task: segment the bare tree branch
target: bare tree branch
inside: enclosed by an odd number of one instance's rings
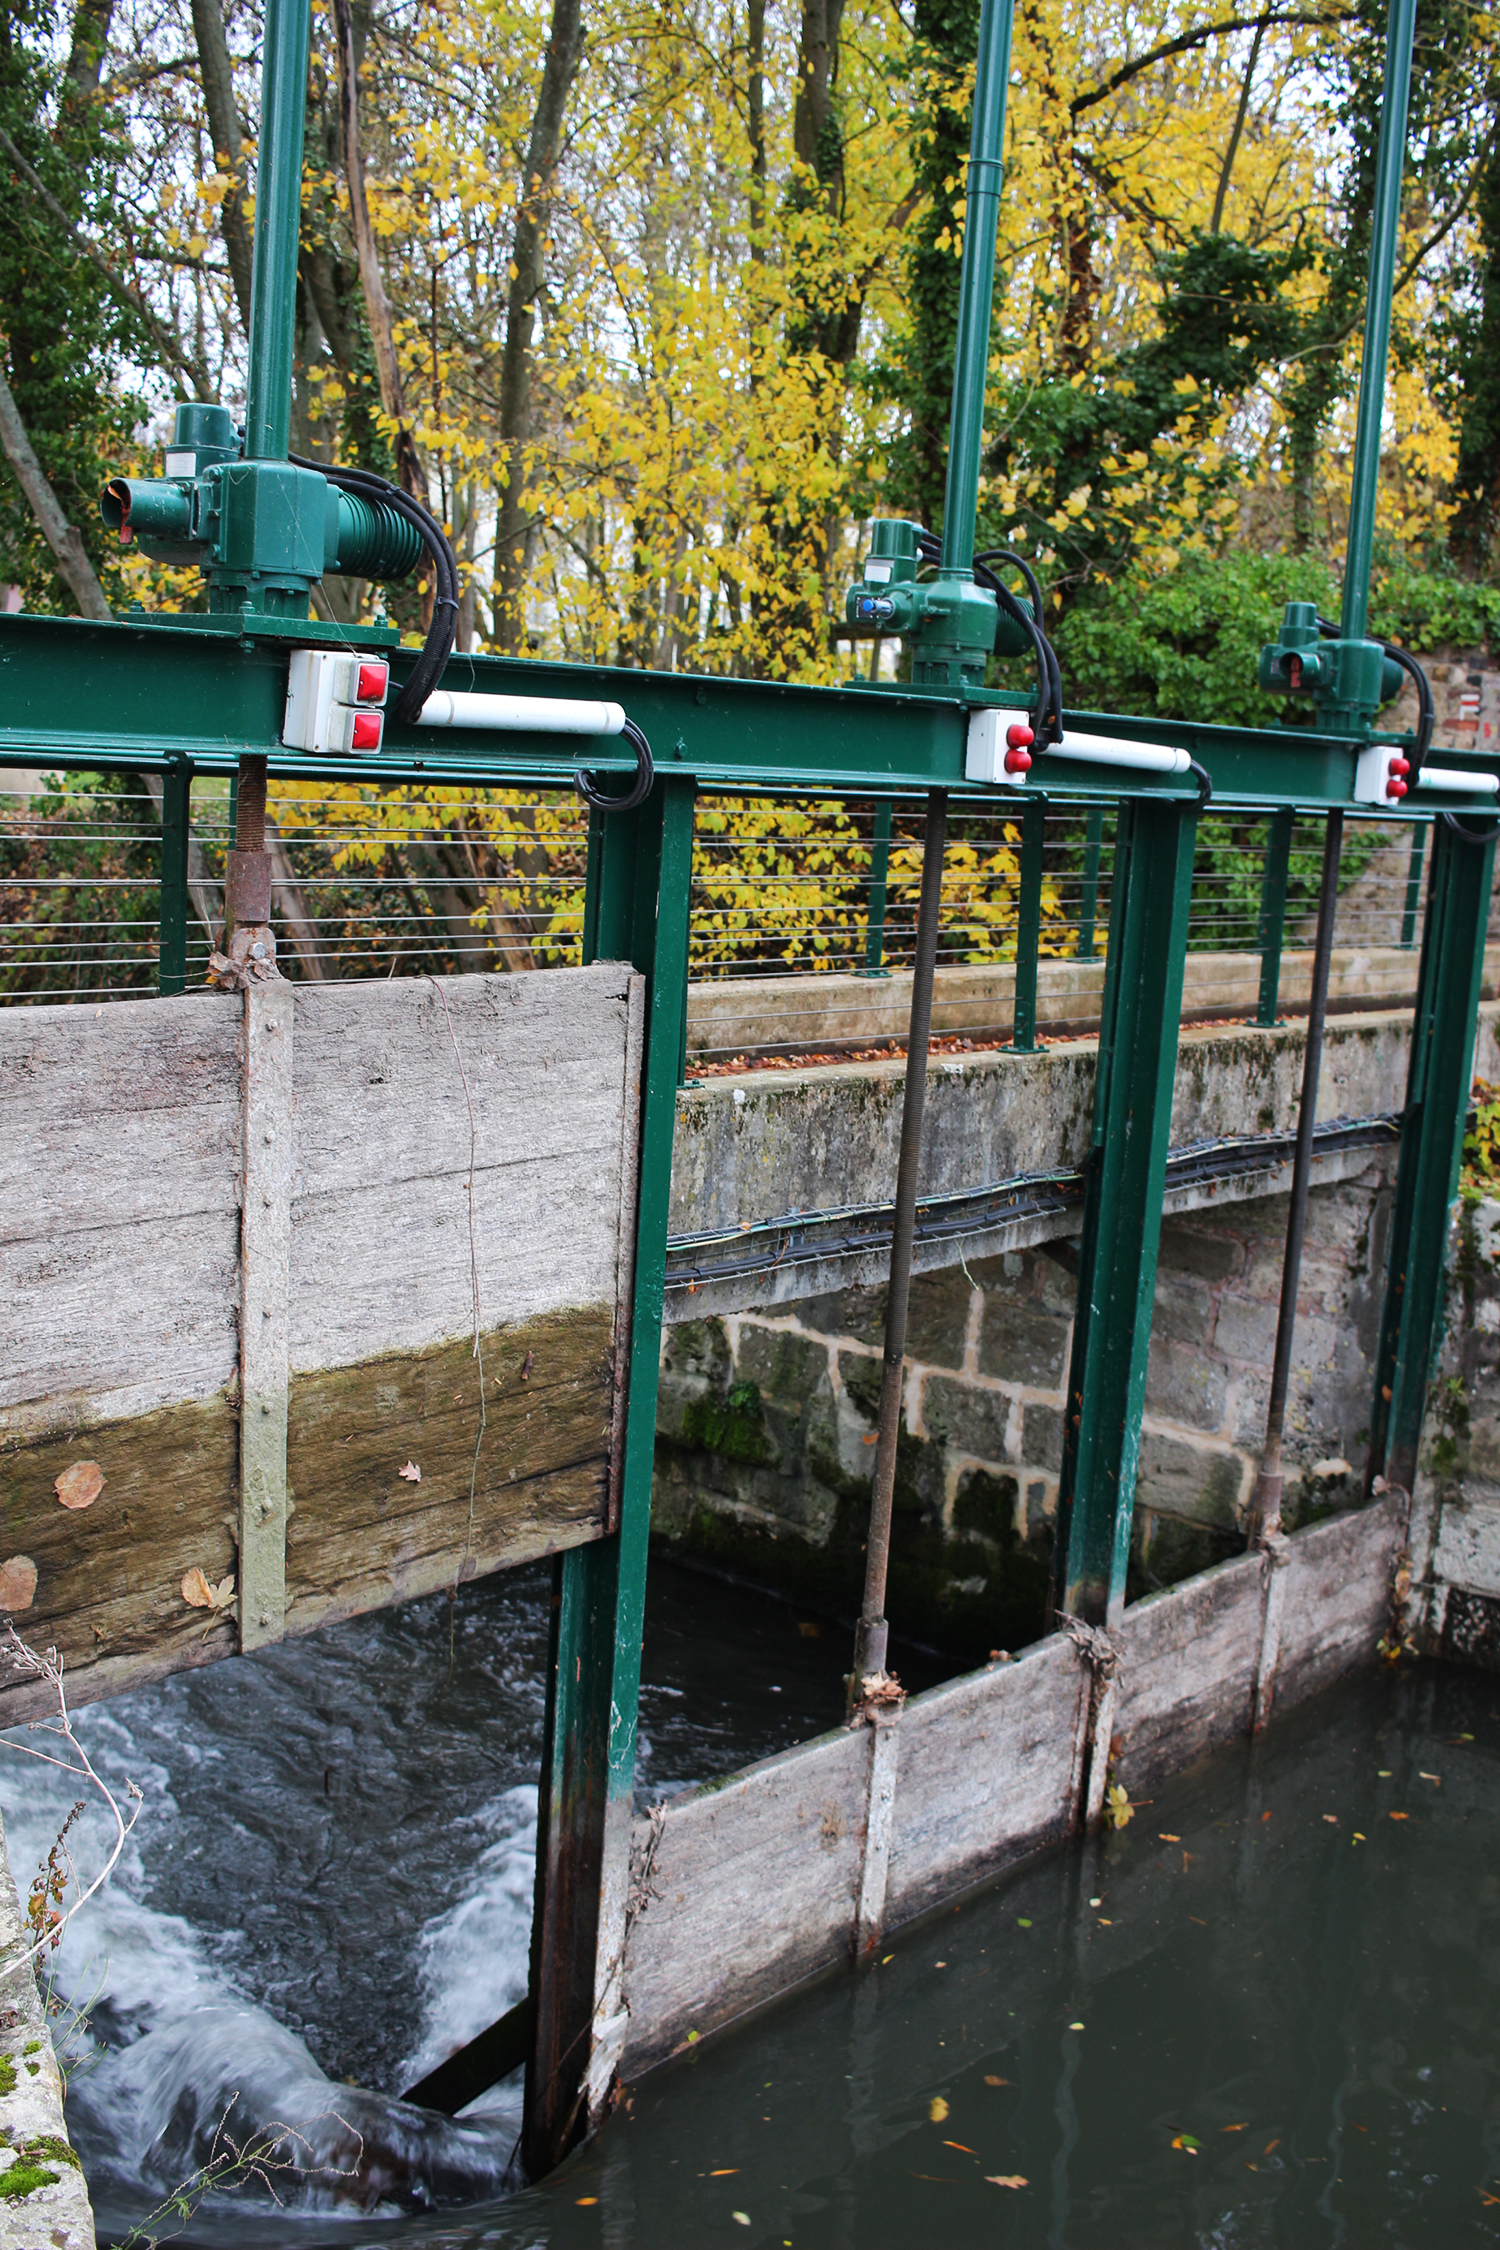
[[[1200,47],[1213,39],[1240,30],[1264,30],[1272,26],[1287,25],[1297,27],[1326,28],[1353,20],[1353,10],[1343,10],[1327,14],[1284,13],[1273,10],[1250,16],[1237,16],[1193,29],[1121,65],[1107,80],[1087,93],[1076,96],[1070,104],[1070,114],[1074,118],[1103,101],[1127,83],[1156,64]]]

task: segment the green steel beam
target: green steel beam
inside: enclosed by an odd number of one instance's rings
[[[309,0],[268,0],[265,20],[261,124],[258,149],[244,452],[249,460],[285,460],[289,442],[310,15]]]
[[[625,2032],[621,1987],[632,1797],[670,1180],[678,1073],[680,996],[686,980],[694,792],[690,778],[668,774],[637,813],[609,817],[602,842],[594,957],[631,960],[647,979],[638,1206],[619,1527],[611,1536],[568,1552],[557,1568],[539,1825],[532,1987],[536,2000],[535,2040],[528,2073],[522,2156],[533,2178],[553,2166],[599,2118]]]
[[[1434,830],[1432,863],[1390,1236],[1366,1485],[1380,1475],[1411,1491],[1429,1380],[1440,1336],[1447,1229],[1456,1189],[1469,1099],[1495,852],[1494,822],[1481,837],[1439,821]]]
[[[161,996],[179,995],[186,989],[190,802],[192,779],[190,767],[181,762],[168,769],[163,778],[160,862],[160,911],[158,991]]]
[[[634,769],[620,741],[390,727],[380,758],[316,758],[280,748],[289,647],[314,641],[314,629],[260,616],[240,632],[203,618],[170,626],[135,617],[110,622],[0,614],[0,764],[160,772],[184,755],[204,774],[233,774],[242,755],[267,755],[275,775],[359,781],[568,786],[579,763],[605,774]],[[1161,777],[1073,763],[1052,751],[1036,759],[1024,790],[964,788],[965,739],[970,709],[1008,701],[1001,693],[959,695],[848,684],[829,688],[467,655],[450,660],[449,681],[480,692],[617,699],[647,734],[662,770],[693,778],[701,790],[774,794],[906,795],[938,786],[1018,813],[1030,794],[1112,803],[1123,793],[1195,800],[1188,776]],[[1183,747],[1210,771],[1216,806],[1266,811],[1288,804],[1319,812],[1338,804],[1350,809],[1356,744],[1305,730],[1242,729],[1069,711],[1073,728]],[[1495,762],[1444,751],[1444,765],[1493,772]],[[415,652],[393,653],[394,678],[403,679]],[[1478,811],[1481,803],[1460,795],[1449,802]]]
[[[1275,1026],[1279,1021],[1278,1002],[1292,839],[1295,817],[1292,808],[1284,807],[1271,816],[1263,875],[1256,944],[1262,959],[1256,1022],[1263,1027]]]
[[[1177,1048],[1197,812],[1155,799],[1122,801],[1116,843],[1090,1162],[1079,1257],[1079,1277],[1058,1502],[1052,1593],[1053,1609],[1101,1626],[1115,1621],[1124,1604]]]
[[[1345,642],[1364,640],[1366,631],[1385,400],[1385,382],[1399,230],[1416,0],[1390,0],[1377,171],[1372,218],[1366,313],[1342,597],[1341,630]]]
[[[1027,1053],[1036,1051],[1037,999],[1047,799],[1040,797],[1027,799],[1022,807],[1013,1019],[1011,1051]]]
[[[1103,830],[1103,807],[1094,806],[1087,815],[1076,956],[1079,960],[1092,960],[1096,953],[1096,936]]]

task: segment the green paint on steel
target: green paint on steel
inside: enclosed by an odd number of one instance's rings
[[[1097,1625],[1112,1622],[1123,1607],[1165,1179],[1197,812],[1146,798],[1120,804],[1092,1134],[1058,1504],[1053,1606]]]
[[[1080,901],[1077,954],[1078,960],[1092,960],[1095,956],[1097,919],[1103,831],[1103,808],[1095,805],[1087,814]]]
[[[1291,849],[1295,813],[1287,806],[1274,814],[1270,821],[1262,883],[1256,943],[1262,959],[1256,1023],[1269,1027],[1279,1023],[1278,1003]]]
[[[971,152],[965,185],[965,224],[943,528],[942,571],[969,574],[972,566],[989,350],[996,240],[1001,187],[1005,115],[1012,35],[1012,0],[983,0],[971,132]]]
[[[883,964],[893,806],[888,800],[877,805],[873,815],[870,872],[867,899],[867,920],[864,970],[860,973],[869,977],[888,976]]]
[[[1344,641],[1362,641],[1366,632],[1385,397],[1385,383],[1407,136],[1407,122],[1416,0],[1391,0],[1387,31],[1382,111],[1372,225],[1365,327],[1340,625]]]
[[[1022,835],[1019,880],[1012,1044],[1012,1051],[1029,1053],[1036,1050],[1037,991],[1042,907],[1046,798],[1036,798],[1025,802],[1021,817]]]
[[[302,185],[302,160],[310,20],[310,0],[267,0],[252,270],[252,292],[244,451],[248,460],[283,461],[288,453]]]
[[[161,996],[179,995],[185,990],[188,900],[188,881],[191,769],[183,762],[168,769],[163,779],[162,824],[160,864],[160,913],[158,991]]]
[[[1495,824],[1482,839],[1460,834],[1441,821],[1436,825],[1388,1256],[1367,1479],[1380,1475],[1410,1491],[1429,1380],[1440,1334],[1443,1265],[1448,1223],[1456,1189],[1469,1100],[1495,852]]]
[[[1425,826],[1418,824],[1412,830],[1405,899],[1401,929],[1400,944],[1403,949],[1411,949],[1414,945],[1421,895],[1424,855],[1427,832]]]
[[[588,2127],[583,2085],[595,2036],[601,1899],[623,1898],[633,1783],[671,1166],[677,1090],[680,1005],[687,974],[694,790],[690,778],[660,775],[648,803],[631,814],[608,816],[600,846],[595,942],[597,959],[630,959],[647,979],[640,1160],[626,1421],[617,1532],[563,1557],[557,1571],[539,1832],[532,1985],[537,2001],[535,2042],[528,2078],[523,2157],[533,2177],[557,2163]],[[602,1935],[618,1945],[624,1930],[610,1927]]]

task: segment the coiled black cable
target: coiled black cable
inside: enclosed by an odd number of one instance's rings
[[[414,724],[443,671],[456,639],[459,607],[458,565],[447,535],[425,506],[394,484],[370,471],[335,467],[290,454],[291,465],[320,473],[335,487],[391,508],[414,526],[433,559],[436,580],[431,623],[414,667],[392,709],[392,717],[400,724]]]
[[[579,769],[575,775],[576,786],[587,803],[605,813],[618,813],[633,810],[645,801],[654,782],[654,763],[648,740],[637,724],[627,719],[621,731],[624,738],[630,742],[636,753],[637,771],[630,788],[623,797],[607,795],[586,771]]]
[[[1041,688],[1037,748],[1045,749],[1062,738],[1063,694],[1059,659],[1043,625],[1044,600],[1040,584],[1030,564],[1012,549],[985,550],[974,557],[975,574],[990,586],[1006,613],[1029,630],[1038,663]],[[1032,606],[1028,614],[986,565],[998,561],[1007,563],[1019,570],[1026,582]]]

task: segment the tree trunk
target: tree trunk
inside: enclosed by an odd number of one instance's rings
[[[251,305],[252,244],[243,201],[244,168],[239,120],[235,97],[232,60],[225,33],[220,0],[191,0],[191,11],[202,76],[206,112],[217,163],[234,181],[220,205],[220,221],[235,297],[243,327],[248,335]]]
[[[747,0],[747,123],[751,162],[748,207],[751,260],[757,264],[764,264],[768,166],[765,127],[765,0]]]
[[[532,347],[537,303],[545,284],[546,229],[551,207],[567,97],[581,61],[584,41],[581,0],[553,0],[549,41],[533,120],[513,239],[505,337],[500,376],[498,421],[504,480],[499,496],[495,575],[495,637],[502,652],[514,655],[524,648],[524,590],[529,532],[526,490],[526,454],[532,431]]]
[[[363,40],[357,40],[351,0],[334,0],[343,155],[362,290],[373,345],[382,407],[398,428],[394,447],[398,481],[412,497],[427,502],[426,476],[406,417],[402,379],[394,339],[392,318],[368,209],[359,122],[359,66]]]

